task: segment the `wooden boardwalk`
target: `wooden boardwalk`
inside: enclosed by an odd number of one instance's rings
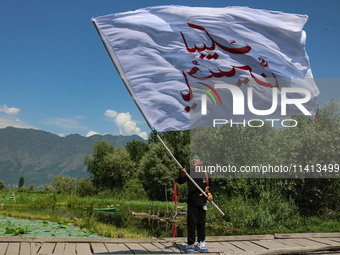
[[[0,255],[73,255],[78,254],[83,255],[126,254],[178,254],[185,253],[185,238],[142,239],[100,238],[102,239],[84,238],[40,238],[18,237],[0,237]],[[340,233],[308,233],[304,234],[285,234],[263,235],[207,237],[207,245],[209,249],[209,254],[320,254],[336,254],[340,255]]]

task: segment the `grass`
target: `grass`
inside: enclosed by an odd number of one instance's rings
[[[225,196],[220,197],[218,204],[226,215],[222,218],[216,210],[209,210],[207,216],[207,222],[214,222],[214,224],[225,230],[224,234],[262,234],[310,232],[340,232],[340,216],[339,212],[331,216],[317,216],[306,217],[299,214],[298,209],[292,200],[287,200],[277,194],[265,193],[260,197],[251,199],[240,196],[229,198]]]
[[[298,232],[340,232],[340,212],[334,212],[328,215],[307,217],[300,215],[297,207],[293,201],[285,198],[274,192],[263,192],[259,197],[253,198],[247,198],[241,195],[232,197],[222,196],[215,196],[215,202],[222,210],[226,215],[222,218],[219,212],[210,206],[207,215],[208,226],[211,231],[208,233],[223,235],[262,234],[287,233]],[[139,212],[158,211],[165,213],[167,204],[166,202],[145,200],[137,201],[118,200],[116,195],[108,193],[105,196],[101,195],[90,197],[79,197],[75,195],[57,194],[54,192],[15,192],[16,204],[12,197],[14,191],[4,190],[0,192],[0,204],[3,203],[6,208],[18,209],[23,208],[33,208],[37,209],[42,208],[65,207],[72,209],[85,209],[89,207],[117,207],[122,211],[127,212],[128,207],[132,210]],[[53,221],[57,221],[61,220],[89,230],[105,237],[117,237],[119,233],[124,232],[124,237],[129,238],[143,238],[150,237],[150,233],[145,230],[139,229],[132,224],[126,225],[126,228],[118,228],[112,225],[103,223],[99,221],[91,214],[85,213],[77,219],[67,217],[63,217],[36,212],[31,213],[9,210],[0,210],[0,214],[13,217],[31,219],[39,219]],[[169,212],[173,211],[173,203],[169,203]],[[186,206],[185,202],[178,205]]]
[[[166,210],[167,203],[162,201],[139,200],[133,201],[135,200],[130,201],[123,199],[117,199],[113,193],[112,196],[101,197],[100,194],[95,196],[80,197],[76,195],[58,194],[54,192],[50,191],[42,192],[43,191],[31,192],[19,192],[11,190],[0,190],[0,204],[3,202],[6,207],[17,208],[47,208],[56,207],[81,208],[85,208],[91,205],[94,207],[104,207],[113,205],[114,208],[116,204],[123,206],[137,207],[143,210],[147,210],[153,206],[158,209],[159,206],[161,210]],[[169,208],[174,206],[172,202],[168,203]],[[13,197],[13,193],[15,193],[15,201],[10,197]],[[179,205],[185,205],[185,203],[179,203]]]

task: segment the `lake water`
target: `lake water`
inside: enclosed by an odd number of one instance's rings
[[[151,236],[159,238],[164,237],[187,237],[186,222],[185,218],[182,218],[182,221],[176,221],[176,223],[157,219],[152,219],[136,217],[129,214],[128,208],[119,208],[119,210],[115,212],[93,212],[94,217],[99,221],[103,223],[109,224],[115,226],[119,228],[138,229],[144,230],[148,232]],[[38,212],[45,213],[67,217],[74,218],[74,217],[81,218],[84,213],[84,210],[64,208],[56,208],[52,209],[43,209],[39,210],[31,209],[27,209],[24,211],[31,212]],[[209,236],[223,235],[226,234],[221,228],[216,228],[216,226],[211,226],[208,222],[206,230],[206,235]],[[161,218],[165,215],[160,214]]]

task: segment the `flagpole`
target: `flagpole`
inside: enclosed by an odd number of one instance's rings
[[[108,41],[105,37],[101,32],[97,26],[95,17],[91,19],[110,57],[120,76],[125,86],[129,92],[133,100],[136,104],[138,108],[145,120],[149,127],[152,131],[154,130],[138,104],[135,99],[136,98],[131,86],[128,86],[129,82],[124,72],[123,71],[119,61],[112,47]],[[168,153],[173,159],[176,163],[180,169],[183,169],[182,165],[181,165],[161,138],[157,133],[156,135],[157,139],[160,141]],[[194,180],[186,171],[186,175],[188,179],[192,182],[203,195],[207,198],[208,196]],[[212,201],[210,201],[215,208],[224,216],[225,215],[221,209]]]
[[[181,170],[182,169],[184,168],[182,166],[174,156],[170,150],[166,145],[159,135],[157,133],[157,137],[159,140],[163,145],[164,146],[168,153],[174,160]],[[207,198],[208,196],[202,189],[194,180],[186,171],[186,175],[188,179],[192,182],[203,195]],[[211,203],[222,215],[223,216],[225,215],[223,211],[212,201],[210,201]]]

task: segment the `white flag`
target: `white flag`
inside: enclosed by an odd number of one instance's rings
[[[215,119],[227,119],[237,121],[241,119],[265,119],[295,115],[315,116],[316,112],[316,101],[319,91],[314,82],[308,57],[305,50],[306,37],[303,27],[309,17],[305,15],[290,14],[279,12],[253,9],[246,7],[208,8],[176,6],[159,6],[94,18],[93,21],[118,71],[134,100],[150,126],[161,132],[165,131],[190,129],[195,127],[212,126]]]

